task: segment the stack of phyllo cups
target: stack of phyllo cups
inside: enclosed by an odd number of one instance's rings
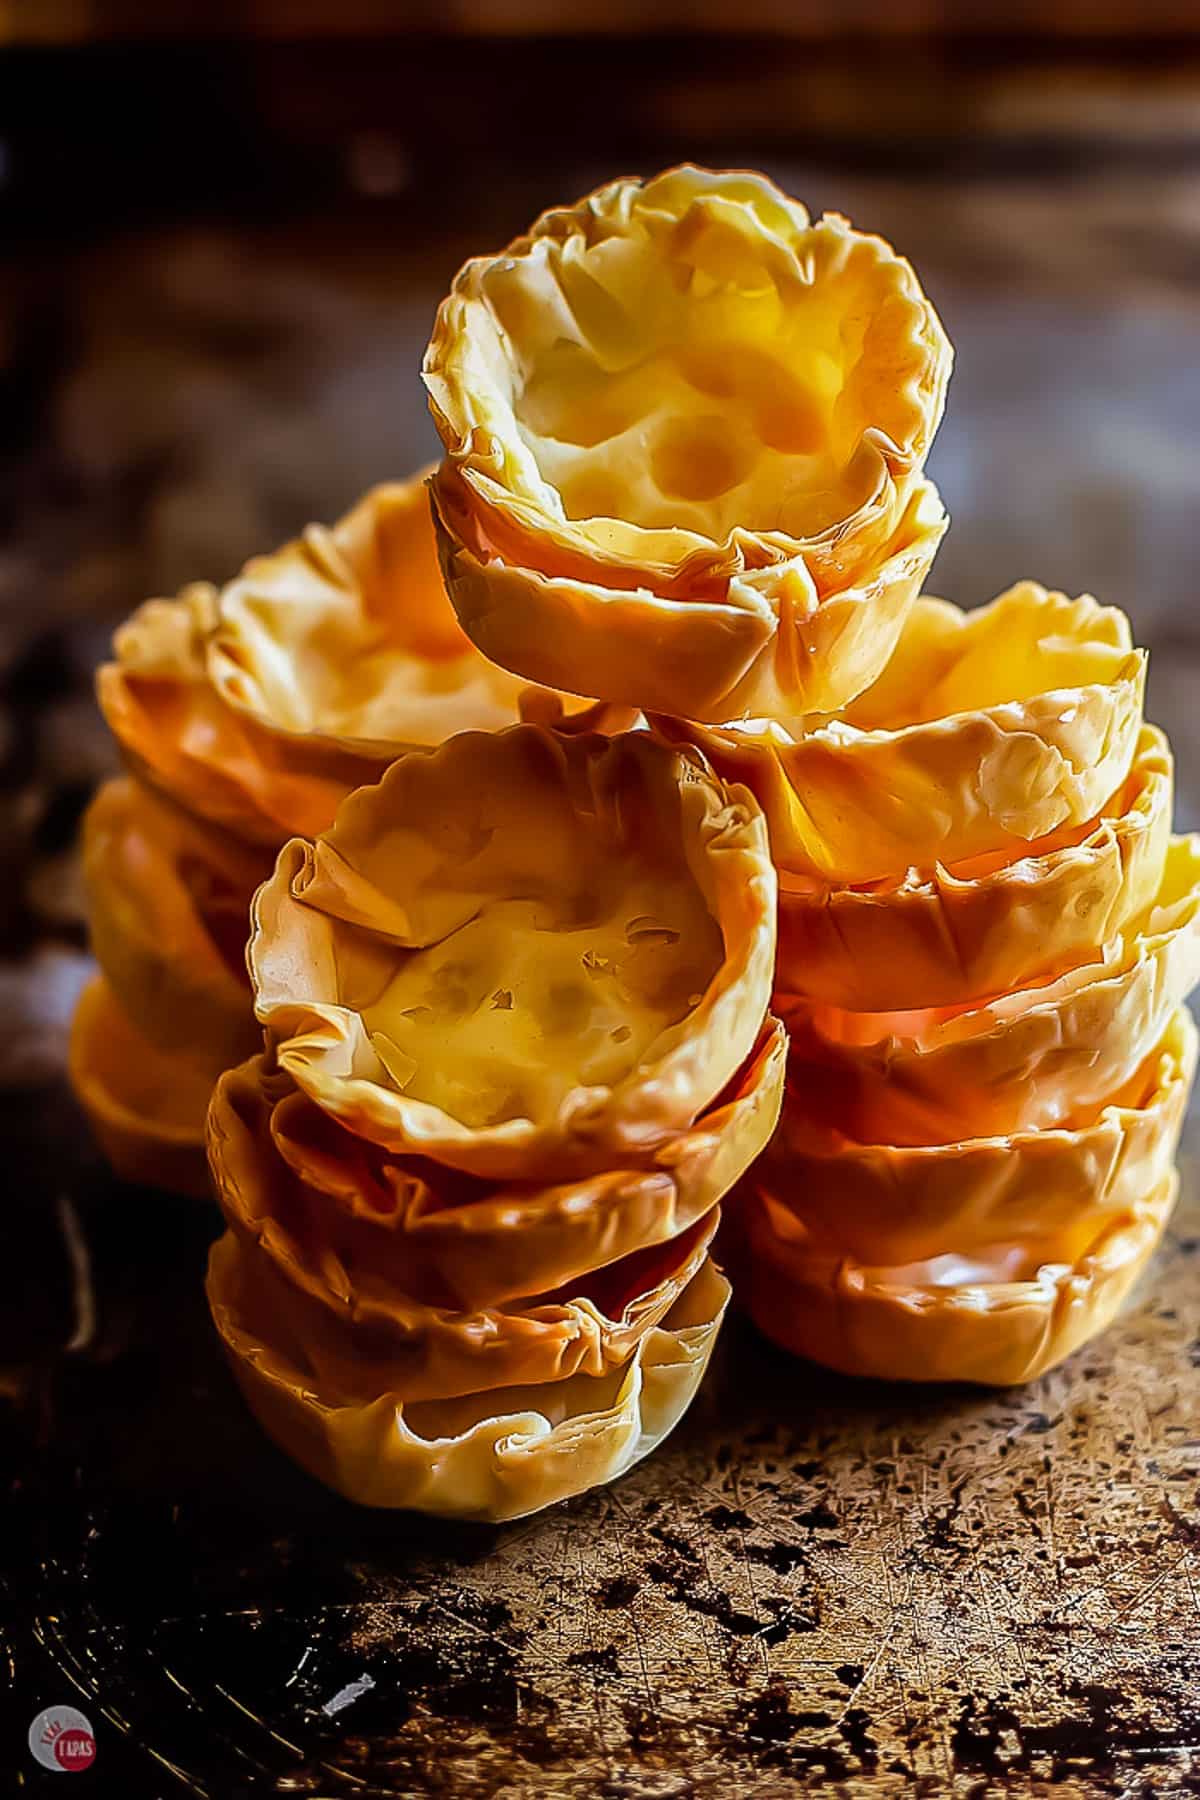
[[[762,810],[746,790],[726,787],[691,746],[672,747],[640,727],[635,709],[534,687],[484,658],[455,620],[438,568],[429,496],[419,480],[373,492],[332,531],[317,527],[229,583],[146,604],[118,634],[98,692],[129,769],[97,796],[86,823],[84,850],[99,975],[78,1009],[71,1076],[110,1162],[124,1178],[192,1192],[213,1184],[228,1228],[212,1252],[207,1289],[214,1320],[246,1398],[268,1432],[308,1470],[358,1502],[475,1517],[516,1517],[620,1474],[673,1428],[696,1392],[726,1309],[730,1288],[710,1253],[724,1195],[756,1160],[778,1124],[787,1036],[768,1012],[775,958],[776,882]]]
[[[440,314],[425,373],[447,454],[432,483],[447,587],[460,620],[483,653],[532,678],[641,707],[659,738],[700,749],[721,778],[753,791],[767,816],[781,891],[775,1005],[792,1037],[782,1122],[774,1142],[726,1208],[726,1236],[740,1301],[780,1344],[851,1373],[1008,1383],[1048,1368],[1108,1321],[1157,1242],[1175,1194],[1174,1154],[1195,1062],[1195,1032],[1182,1003],[1200,972],[1200,840],[1170,838],[1172,772],[1166,739],[1141,719],[1145,663],[1120,612],[1023,583],[973,614],[918,594],[947,521],[922,468],[943,408],[950,347],[909,266],[880,241],[808,214],[759,177],[679,169],[645,185],[622,181],[543,219],[500,257],[468,263]]]
[[[787,1046],[781,1025],[767,1017],[775,949],[775,880],[763,817],[749,796],[729,792],[692,750],[677,751],[642,732],[573,736],[528,723],[497,734],[461,733],[430,754],[411,754],[343,804],[330,831],[288,844],[254,903],[249,963],[267,1050],[220,1081],[210,1112],[210,1157],[228,1231],[211,1256],[208,1297],[247,1400],[270,1433],[312,1472],[358,1501],[467,1516],[514,1517],[618,1475],[670,1431],[697,1390],[730,1290],[710,1255],[722,1196],[759,1155],[778,1121]]]
[[[1119,612],[1024,584],[972,615],[920,594],[948,521],[923,467],[944,406],[951,350],[908,263],[835,216],[816,220],[761,177],[680,168],[647,183],[617,181],[462,270],[439,313],[423,372],[446,455],[430,481],[377,490],[332,531],[315,529],[229,584],[145,606],[119,634],[99,692],[130,771],[97,797],[84,846],[101,976],[79,1008],[72,1076],[114,1166],[134,1179],[197,1187],[204,1108],[211,1173],[228,1228],[211,1255],[208,1298],[235,1373],[264,1427],[305,1467],[355,1500],[477,1517],[509,1518],[614,1477],[670,1431],[700,1383],[729,1295],[712,1253],[717,1226],[743,1305],[779,1343],[850,1372],[1010,1382],[1048,1366],[1107,1320],[1155,1244],[1175,1194],[1174,1153],[1196,1053],[1183,999],[1200,969],[1200,842],[1170,839],[1170,752],[1141,714],[1145,665]]]
[[[729,778],[739,769],[767,805],[781,881],[776,1006],[792,1037],[788,1086],[781,1131],[741,1194],[745,1305],[777,1342],[844,1370],[894,1378],[1020,1382],[1052,1366],[1107,1323],[1155,1246],[1175,1197],[1174,1157],[1195,1064],[1195,1030],[1182,1002],[1200,975],[1200,838],[1170,838],[1172,771],[1166,739],[1140,716],[1145,663],[1120,612],[1023,583],[973,614],[927,598],[917,602],[886,675],[837,717],[795,737],[778,727],[755,741],[736,728],[689,728]]]

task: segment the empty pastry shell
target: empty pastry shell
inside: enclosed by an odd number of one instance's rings
[[[216,1071],[197,1064],[185,1054],[162,1052],[141,1035],[118,1004],[104,977],[95,977],[84,989],[73,1017],[68,1052],[68,1074],[73,1089],[88,1118],[95,1140],[114,1171],[122,1180],[200,1197],[210,1193],[204,1147],[204,1121]]]
[[[190,1052],[216,1071],[242,1060],[262,1042],[244,962],[251,897],[272,866],[269,858],[192,817],[135,779],[106,781],[90,804],[83,826],[83,859],[93,951],[124,1012],[140,1033],[162,1050]]]
[[[439,311],[423,375],[446,455],[433,483],[449,593],[462,622],[487,656],[549,685],[706,718],[731,718],[746,710],[802,712],[837,707],[874,678],[937,547],[946,519],[920,472],[942,413],[951,348],[908,263],[834,214],[816,221],[762,176],[683,167],[646,182],[617,180],[572,207],[549,211],[501,254],[467,262]],[[838,628],[814,623],[832,600],[850,594]]]
[[[519,1180],[556,1179],[641,1164],[713,1102],[753,1050],[766,1014],[774,960],[775,884],[763,819],[748,795],[722,787],[696,752],[674,752],[645,733],[570,738],[528,724],[497,734],[462,733],[435,752],[402,758],[376,787],[352,795],[318,843],[291,842],[255,902],[249,960],[261,1018],[282,1066],[315,1102],[354,1132],[394,1152],[427,1155],[475,1174]]]
[[[1035,1245],[1046,1262],[1073,1263],[1113,1220],[1135,1211],[1142,1196],[1161,1189],[1173,1162],[1196,1063],[1196,1029],[1182,1007],[1173,1014],[1158,1045],[1126,1084],[1090,1116],[1072,1125],[923,1146],[855,1142],[829,1126],[827,1099],[815,1081],[820,1073],[802,1066],[790,1075],[780,1127],[773,1144],[739,1189],[739,1201],[766,1220],[773,1240],[794,1247],[797,1256],[846,1257],[867,1267],[907,1264],[955,1256],[970,1258],[994,1245],[1014,1247],[1021,1258]]]
[[[115,659],[97,673],[100,705],[132,768],[190,810],[250,842],[274,849],[291,834],[313,836],[330,824],[342,798],[356,787],[374,782],[400,753],[430,747],[463,728],[510,726],[528,711],[570,729],[622,727],[633,716],[537,692],[487,663],[458,626],[440,583],[424,475],[372,490],[333,528],[315,526],[271,555],[255,558],[222,590],[196,583],[174,600],[153,600],[140,607],[114,637]]]
[[[206,668],[218,697],[262,727],[297,740],[307,754],[316,748],[361,754],[370,764],[434,745],[462,729],[497,730],[519,722],[527,684],[482,657],[457,622],[440,577],[424,475],[373,489],[334,527],[312,526],[277,552],[253,559],[218,596],[213,629],[206,646]],[[584,703],[558,696],[558,713],[577,711]]]
[[[707,728],[660,716],[653,723],[669,740],[695,742],[723,777],[751,788],[767,815],[778,867],[834,883],[861,884],[997,853],[1018,858],[1042,838],[1093,821],[1129,774],[1141,729],[1146,657],[1133,648],[1126,616],[1085,596],[1075,601],[1024,581],[985,607],[967,613],[946,602],[923,597],[910,611],[891,661],[878,680],[837,716],[806,729],[767,718]]]
[[[280,1075],[267,1074],[261,1058],[227,1074],[218,1086],[209,1115],[210,1156],[230,1214],[265,1214],[265,1190],[280,1191],[289,1214],[311,1222],[311,1238],[320,1240],[328,1289],[349,1297],[353,1269],[368,1271],[368,1287],[391,1287],[432,1305],[470,1311],[576,1284],[590,1272],[677,1237],[705,1217],[759,1154],[776,1126],[787,1041],[778,1023],[770,1020],[752,1057],[717,1102],[687,1130],[661,1147],[646,1169],[610,1171],[551,1187],[527,1182],[496,1186],[423,1159],[396,1159],[346,1132]]]
[[[288,1335],[286,1322],[271,1314],[255,1284],[256,1264],[227,1232],[211,1253],[207,1290],[214,1319],[247,1402],[271,1437],[313,1476],[360,1504],[495,1521],[520,1517],[618,1477],[661,1442],[684,1414],[702,1378],[728,1301],[729,1286],[708,1258],[661,1323],[645,1331],[628,1363],[598,1376],[579,1374],[559,1382],[487,1392],[451,1400],[403,1404],[379,1383],[377,1365],[367,1356],[354,1371],[355,1380],[323,1388],[314,1380],[304,1342]]]
[[[918,482],[876,567],[855,581],[819,597],[801,559],[729,582],[724,596],[687,598],[636,587],[605,586],[577,575],[545,573],[506,560],[485,537],[446,477],[433,489],[444,576],[460,622],[483,654],[549,687],[596,690],[613,703],[700,719],[730,719],[752,711],[824,713],[836,709],[877,678],[893,648],[905,617],[921,590],[948,522],[932,482]],[[769,602],[758,590],[770,586]]]
[[[1171,841],[1159,890],[1148,909],[1105,947],[1102,957],[1045,984],[1012,992],[964,1009],[886,1014],[853,1013],[804,1000],[775,1002],[791,1034],[794,1063],[824,1065],[823,1119],[860,1141],[912,1144],[942,1143],[967,1135],[996,1134],[1057,1126],[1101,1102],[1129,1079],[1160,1039],[1173,1012],[1200,981],[1200,835]],[[803,1073],[797,1068],[795,1090],[803,1091]]]
[[[175,599],[146,601],[114,635],[115,660],[97,670],[98,703],[132,770],[199,817],[233,833],[245,843],[273,850],[291,833],[315,834],[328,824],[342,798],[358,784],[376,779],[391,759],[387,753],[373,759],[281,737],[223,703],[213,686],[206,667],[206,642],[216,620],[216,589],[198,584]]]
[[[1003,1245],[977,1257],[947,1256],[931,1264],[887,1267],[779,1244],[757,1212],[749,1226],[752,1247],[749,1273],[738,1292],[759,1328],[782,1347],[845,1373],[891,1380],[968,1382],[1005,1387],[1036,1378],[1107,1328],[1157,1246],[1177,1193],[1178,1177],[1171,1172],[1129,1212],[1110,1222],[1074,1262],[1063,1263],[1041,1254],[1035,1244],[1028,1252]]]
[[[865,887],[839,886],[785,871],[780,876],[776,984],[779,991],[846,1008],[872,1012],[955,1006],[1048,979],[1101,956],[1103,946],[1150,904],[1159,886],[1170,832],[1173,786],[1171,754],[1161,730],[1143,725],[1133,766],[1098,818],[1044,841],[1011,862],[995,856],[923,873],[916,869]]]

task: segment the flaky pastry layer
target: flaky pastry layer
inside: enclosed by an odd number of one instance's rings
[[[114,636],[114,659],[97,672],[100,707],[133,769],[190,811],[251,843],[275,850],[291,834],[314,836],[330,824],[342,799],[357,787],[375,782],[398,754],[430,747],[462,729],[511,726],[529,711],[575,730],[619,728],[632,716],[535,691],[486,661],[456,623],[438,574],[424,473],[371,491],[334,527],[315,526],[271,555],[256,557],[223,589],[195,583],[174,600],[155,599],[142,605]]]
[[[1141,728],[1146,656],[1132,646],[1128,621],[1120,611],[1022,582],[985,607],[967,613],[946,602],[923,597],[911,610],[891,660],[877,681],[833,719],[792,723],[766,718],[711,728],[657,715],[654,724],[668,740],[695,742],[725,779],[749,786],[768,816],[774,858],[779,868],[834,883],[861,884],[992,855],[1018,858],[1041,839],[1095,819],[1129,774]]]
[[[95,977],[83,990],[72,1021],[68,1053],[68,1076],[99,1146],[115,1173],[123,1180],[202,1198],[210,1193],[204,1147],[205,1116],[217,1070],[184,1054],[160,1051],[136,1030],[102,977]]]
[[[124,1012],[144,1037],[163,1050],[191,1053],[217,1072],[253,1053],[261,1038],[244,961],[251,897],[271,869],[270,859],[194,818],[137,780],[128,778],[106,781],[92,801],[83,825],[83,858],[92,949]]]
[[[778,991],[849,1009],[875,1012],[961,1005],[1053,977],[1100,957],[1103,947],[1150,904],[1161,882],[1171,823],[1174,772],[1167,739],[1156,727],[1144,725],[1129,775],[1094,820],[1034,845],[1014,860],[991,856],[923,873],[916,869],[862,887],[835,884],[783,871],[780,877],[776,986]]]
[[[1023,1257],[1032,1244],[1047,1262],[1073,1262],[1102,1228],[1135,1209],[1141,1196],[1161,1188],[1173,1162],[1196,1064],[1196,1030],[1186,1009],[1179,1008],[1143,1066],[1103,1105],[1073,1124],[931,1145],[856,1142],[828,1125],[830,1106],[817,1084],[818,1073],[803,1065],[791,1069],[780,1127],[769,1150],[747,1177],[742,1189],[771,1223],[773,1234],[805,1255],[847,1256],[867,1266],[908,1264],[922,1260],[972,1256],[995,1244],[1017,1247]]]
[[[1108,1225],[1073,1264],[1045,1261],[1002,1247],[983,1259],[948,1257],[937,1267],[886,1268],[859,1264],[851,1258],[794,1254],[762,1227],[760,1214],[751,1224],[752,1270],[738,1291],[759,1328],[784,1348],[845,1373],[888,1380],[969,1382],[1003,1387],[1031,1380],[1059,1363],[1109,1326],[1158,1244],[1177,1195],[1178,1177],[1172,1173],[1134,1209]]]
[[[499,730],[520,721],[527,683],[484,659],[458,624],[441,581],[424,472],[407,481],[373,488],[333,527],[314,525],[273,554],[255,558],[219,593],[205,653],[206,671],[218,698],[262,728],[295,740],[299,751],[361,754],[370,764],[439,743],[460,730]]]
[[[629,1362],[600,1376],[580,1374],[559,1382],[500,1390],[450,1400],[404,1404],[379,1384],[375,1363],[364,1358],[353,1381],[325,1390],[315,1381],[302,1341],[281,1341],[278,1320],[264,1309],[246,1257],[229,1233],[213,1247],[207,1288],[214,1320],[247,1401],[269,1435],[313,1476],[360,1504],[490,1521],[520,1517],[617,1478],[664,1439],[685,1412],[703,1376],[729,1297],[729,1287],[709,1258],[660,1324],[645,1332]]]
[[[306,1258],[319,1262],[324,1282],[352,1312],[357,1291],[404,1293],[427,1304],[467,1311],[578,1284],[581,1277],[681,1235],[704,1218],[755,1159],[775,1128],[782,1094],[786,1039],[778,1022],[769,1021],[749,1062],[692,1127],[663,1144],[645,1168],[609,1170],[568,1183],[487,1182],[425,1159],[393,1157],[337,1125],[281,1074],[269,1074],[261,1057],[227,1074],[219,1085],[209,1116],[210,1151],[228,1210],[243,1213],[249,1230],[266,1230],[271,1216],[270,1196],[277,1193]]]
[[[544,217],[500,254],[467,263],[439,311],[423,372],[446,455],[433,483],[450,599],[471,636],[497,662],[555,686],[698,717],[725,718],[756,708],[802,710],[843,704],[881,668],[946,524],[921,470],[941,414],[951,359],[950,346],[908,263],[834,214],[816,221],[762,176],[683,167],[644,183],[620,180]]]
[[[804,1084],[799,1064],[822,1065],[821,1081],[828,1100],[826,1116],[855,1139],[903,1144],[941,1143],[963,1136],[1050,1128],[1080,1116],[1123,1086],[1161,1038],[1171,1016],[1200,981],[1200,836],[1174,838],[1169,848],[1160,885],[1146,911],[1103,947],[1098,958],[1046,983],[1008,993],[967,1008],[887,1014],[854,1013],[802,999],[775,1001],[791,1035],[795,1087]]]

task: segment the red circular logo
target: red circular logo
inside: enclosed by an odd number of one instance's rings
[[[94,1761],[96,1752],[95,1741],[91,1733],[78,1728],[67,1728],[56,1738],[53,1747],[55,1757],[61,1768],[68,1771],[85,1770]]]

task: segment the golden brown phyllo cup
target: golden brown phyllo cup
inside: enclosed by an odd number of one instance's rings
[[[832,719],[790,725],[768,718],[706,728],[668,717],[655,718],[656,729],[672,741],[695,742],[724,779],[749,786],[768,817],[773,855],[780,869],[835,884],[863,884],[987,856],[1019,857],[1052,834],[1084,826],[1099,815],[1128,776],[1139,740],[1146,656],[1133,645],[1125,615],[1086,596],[1074,601],[1025,581],[974,613],[928,597],[914,605],[890,662],[874,685]]]
[[[896,1379],[961,1379],[1001,1385],[1033,1378],[1107,1325],[1151,1253],[1167,1220],[1177,1184],[1171,1168],[1196,1063],[1196,1029],[1181,1007],[1140,1069],[1107,1104],[1055,1129],[910,1148],[853,1141],[826,1124],[823,1093],[806,1088],[802,1068],[787,1093],[781,1129],[771,1151],[744,1183],[737,1212],[745,1303],[761,1329],[783,1346],[845,1372]]]
[[[489,1182],[423,1158],[393,1156],[335,1123],[282,1076],[268,1074],[261,1058],[225,1075],[214,1097],[208,1132],[216,1184],[232,1221],[244,1237],[271,1238],[282,1213],[300,1245],[320,1244],[322,1277],[350,1308],[356,1277],[371,1291],[399,1290],[428,1304],[467,1311],[562,1287],[694,1228],[753,1162],[774,1131],[781,1101],[787,1039],[778,1023],[769,1019],[747,1064],[690,1126],[655,1149],[643,1166],[610,1170],[566,1182]]]
[[[201,1197],[209,1192],[204,1143],[204,1126],[209,1097],[220,1069],[181,1052],[164,1051],[143,1036],[128,1018],[105,979],[98,975],[85,987],[73,1015],[68,1051],[68,1075],[75,1094],[86,1114],[95,1140],[114,1172],[124,1181]]]
[[[759,1327],[780,1345],[844,1373],[887,1380],[962,1381],[993,1386],[1018,1385],[1044,1374],[1109,1326],[1157,1247],[1176,1197],[1179,1176],[1171,1172],[1162,1186],[1105,1231],[1073,1265],[1042,1258],[1041,1253],[976,1261],[947,1256],[941,1268],[906,1269],[865,1266],[845,1257],[793,1257],[775,1241],[761,1245],[748,1304]]]
[[[580,728],[621,721],[618,709],[594,707],[574,696],[532,693],[526,683],[483,658],[458,625],[441,583],[424,472],[408,481],[374,488],[333,528],[314,526],[275,554],[253,559],[219,597],[205,664],[216,695],[231,709],[306,755],[358,756],[365,759],[356,786],[376,778],[379,766],[415,748],[428,748],[463,730],[499,731],[523,718],[526,704],[541,705],[555,723]]]
[[[322,1387],[311,1364],[307,1337],[276,1312],[260,1287],[261,1264],[241,1254],[231,1233],[212,1252],[207,1290],[215,1322],[247,1401],[270,1436],[316,1478],[361,1504],[488,1520],[516,1519],[620,1476],[666,1437],[686,1411],[703,1376],[729,1297],[728,1284],[708,1257],[661,1321],[644,1331],[630,1360],[599,1375],[580,1373],[559,1381],[476,1392],[448,1400],[408,1403],[380,1386],[375,1358],[348,1359],[337,1380]]]
[[[457,616],[481,651],[504,666],[554,687],[702,719],[833,710],[869,684],[884,665],[946,527],[944,511],[922,468],[941,415],[952,354],[939,322],[908,263],[834,214],[816,221],[762,176],[683,167],[646,182],[618,180],[571,207],[548,212],[500,254],[467,263],[440,309],[425,361],[425,380],[446,455],[432,482],[443,568]]]
[[[1055,977],[1102,956],[1103,946],[1150,905],[1161,881],[1171,826],[1173,785],[1171,753],[1161,730],[1143,725],[1131,771],[1096,819],[1031,845],[1012,861],[997,854],[856,886],[780,871],[777,989],[856,1011],[880,1012],[956,1006]]]
[[[398,1161],[329,1120],[262,1056],[223,1077],[210,1110],[209,1151],[214,1182],[229,1228],[209,1259],[208,1298],[236,1376],[264,1428],[309,1471],[360,1503],[492,1518],[513,1517],[616,1476],[667,1435],[695,1393],[727,1303],[729,1289],[708,1255],[723,1191],[744,1171],[775,1123],[782,1085],[784,1038],[772,1022],[740,1080],[680,1141],[662,1147],[649,1168],[544,1188],[526,1184],[489,1185],[424,1159]]]
[[[255,558],[222,590],[196,585],[173,601],[155,600],[143,606],[114,638],[116,660],[99,671],[100,704],[131,765],[189,810],[273,851],[292,834],[314,836],[330,823],[342,799],[356,787],[376,781],[395,758],[413,748],[427,748],[466,728],[498,729],[521,718],[525,685],[484,660],[457,624],[440,581],[423,474],[404,482],[374,488],[333,528],[315,525],[271,555]],[[561,714],[583,706],[560,696],[534,696],[531,702]],[[608,711],[586,714],[587,724],[629,723]]]
[[[1025,1380],[1055,1363],[1108,1322],[1156,1243],[1175,1191],[1172,1166],[1195,1060],[1195,1036],[1182,1004],[1200,976],[1200,839],[1171,839],[1172,765],[1165,738],[1140,720],[1146,666],[1121,612],[1023,583],[973,614],[929,598],[915,603],[880,679],[833,718],[701,725],[655,715],[650,723],[666,741],[696,743],[726,779],[744,782],[765,809],[781,880],[775,1008],[790,1033],[789,1074],[780,1129],[731,1210],[743,1301],[778,1343],[846,1372],[912,1379]]]
[[[284,839],[323,830],[349,792],[378,778],[399,755],[430,748],[464,727],[505,727],[528,715],[567,735],[629,725],[633,714],[528,687],[485,661],[457,624],[440,582],[424,476],[374,489],[333,528],[314,526],[273,554],[255,559],[222,591],[200,583],[173,600],[150,600],[115,634],[115,658],[97,676],[100,702],[132,772],[131,780],[106,784],[89,813],[84,850],[94,948],[114,1000],[159,1058],[179,1052],[217,1073],[249,1056],[261,1042],[243,965],[251,899]],[[195,1151],[203,1116],[187,1114]],[[169,1133],[179,1124],[177,1104],[160,1121]],[[197,1083],[183,1084],[195,1105]]]
[[[255,1021],[244,953],[251,897],[271,870],[270,858],[180,809],[141,782],[127,778],[105,782],[90,806],[83,827],[83,865],[88,897],[92,948],[104,976],[138,1031],[166,1052],[184,1052],[216,1073],[251,1054],[262,1037]]]
[[[566,738],[530,724],[490,736],[466,732],[436,751],[398,761],[377,787],[354,794],[316,845],[293,841],[255,901],[249,956],[259,1015],[282,1067],[314,1102],[352,1131],[393,1152],[428,1156],[468,1172],[499,1179],[566,1178],[639,1162],[692,1122],[728,1084],[754,1049],[769,1000],[775,944],[775,883],[762,816],[748,794],[722,786],[696,752],[672,750],[644,733]]]
[[[1159,1041],[1171,1016],[1200,981],[1200,836],[1172,840],[1158,892],[1145,912],[1101,948],[1097,959],[1039,986],[1017,990],[964,1008],[888,1014],[852,1013],[802,998],[775,1002],[790,1031],[795,1063],[819,1067],[830,1116],[853,1137],[903,1144],[943,1143],[955,1137],[1054,1127],[1120,1089]]]

